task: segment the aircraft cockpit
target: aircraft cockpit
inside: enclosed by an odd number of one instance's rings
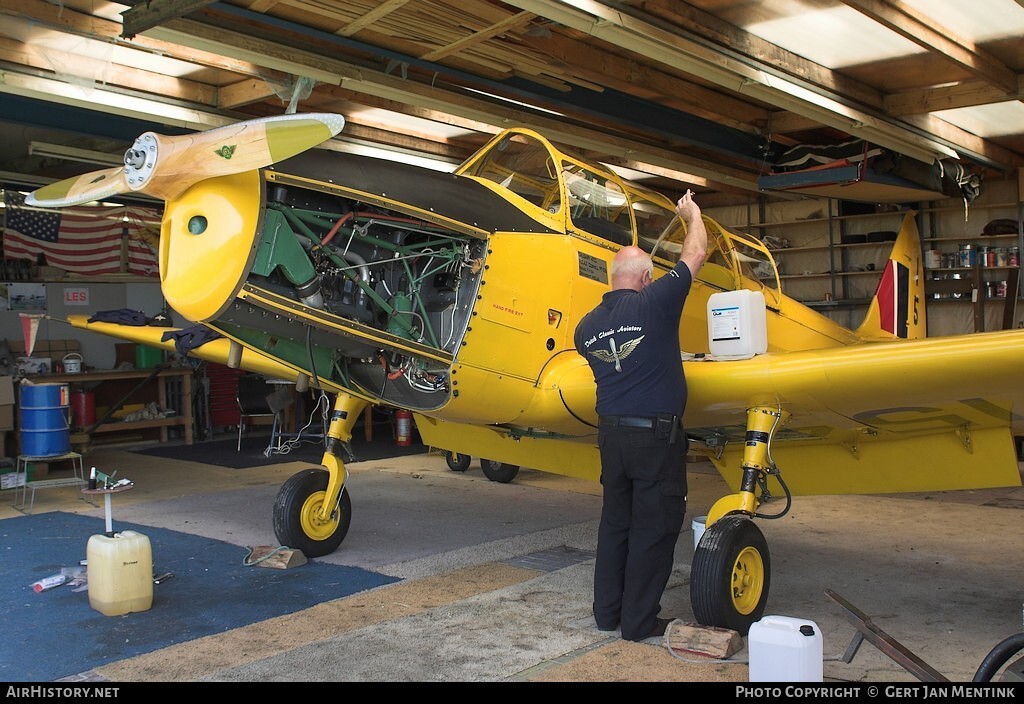
[[[657,195],[640,195],[641,190],[624,181],[606,167],[585,161],[560,150],[530,130],[518,129],[504,133],[458,169],[456,173],[482,180],[492,188],[500,187],[506,198],[514,201],[533,217],[559,232],[572,233],[621,246],[634,244],[639,230],[645,236],[650,228],[650,213],[658,212],[663,219],[676,219],[669,202],[655,206]],[[638,207],[647,213],[638,217]]]
[[[559,149],[538,134],[526,129],[515,129],[504,132],[455,171],[459,174],[480,180],[553,230],[577,235],[616,248],[634,243],[649,252],[658,264],[666,269],[674,265],[680,254],[687,229],[674,211],[675,203],[663,195],[620,177],[603,165],[588,162]],[[768,250],[757,240],[730,232],[707,219],[709,226],[709,256],[700,276],[708,284],[723,291],[744,288],[763,290],[769,303],[779,301],[781,286],[775,262]]]

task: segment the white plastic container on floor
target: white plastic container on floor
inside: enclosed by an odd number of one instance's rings
[[[87,546],[87,575],[90,606],[105,615],[112,616],[144,611],[151,608],[153,596],[153,575],[151,543],[148,537],[135,531],[126,530],[111,536],[98,534],[90,537]]]
[[[823,639],[817,624],[810,620],[769,614],[751,625],[748,634],[749,682],[823,682]]]
[[[709,298],[707,304],[709,351],[714,357],[727,358],[746,358],[765,353],[767,349],[767,323],[765,298],[762,292],[743,289],[714,293]]]
[[[691,524],[693,532],[694,547],[695,551],[704,533],[706,525],[707,515],[697,517],[692,520]]]

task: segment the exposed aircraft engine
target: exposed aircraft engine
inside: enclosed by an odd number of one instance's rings
[[[322,375],[330,375],[356,388],[368,389],[414,407],[438,407],[447,399],[447,366],[462,340],[479,282],[484,242],[408,216],[336,194],[296,187],[269,184],[263,226],[246,289],[255,296],[242,295],[218,322],[239,328],[231,331],[252,336],[252,328],[271,334],[266,343],[280,347],[284,337],[296,344],[295,362]],[[275,294],[318,312],[295,308],[295,315],[270,318],[259,307],[245,304],[264,294]],[[328,330],[354,322],[370,333],[359,337],[333,335]],[[330,348],[329,363],[319,361]],[[317,352],[307,364],[311,349]]]

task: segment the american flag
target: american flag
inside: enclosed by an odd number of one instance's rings
[[[42,254],[46,265],[84,275],[127,273],[145,276],[158,276],[157,249],[160,216],[156,210],[132,206],[77,206],[57,210],[29,207],[24,204],[24,195],[13,191],[4,191],[6,208],[3,235],[3,255],[5,259],[28,259],[38,263]]]

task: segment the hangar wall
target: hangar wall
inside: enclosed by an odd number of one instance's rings
[[[962,200],[952,198],[913,204],[863,204],[824,198],[805,198],[762,204],[752,199],[748,204],[704,209],[705,213],[726,227],[762,237],[774,251],[786,293],[807,303],[847,327],[859,326],[878,281],[878,269],[888,254],[891,241],[866,242],[897,230],[907,209],[915,209],[924,252],[934,252],[925,258],[926,276],[936,278],[968,278],[974,274],[970,266],[960,264],[961,250],[970,252],[971,262],[989,250],[999,250],[1004,259],[981,270],[982,280],[991,284],[980,291],[985,297],[984,330],[1002,329],[1005,305],[1013,306],[1011,327],[1024,327],[1024,306],[1020,305],[1020,286],[1016,300],[998,296],[1009,279],[1020,275],[1020,254],[1024,249],[1020,185],[1015,175],[986,183],[983,193],[968,206]],[[943,336],[975,332],[975,314],[970,296],[958,298],[936,297],[926,301],[930,336]],[[1002,234],[984,234],[993,228]]]

